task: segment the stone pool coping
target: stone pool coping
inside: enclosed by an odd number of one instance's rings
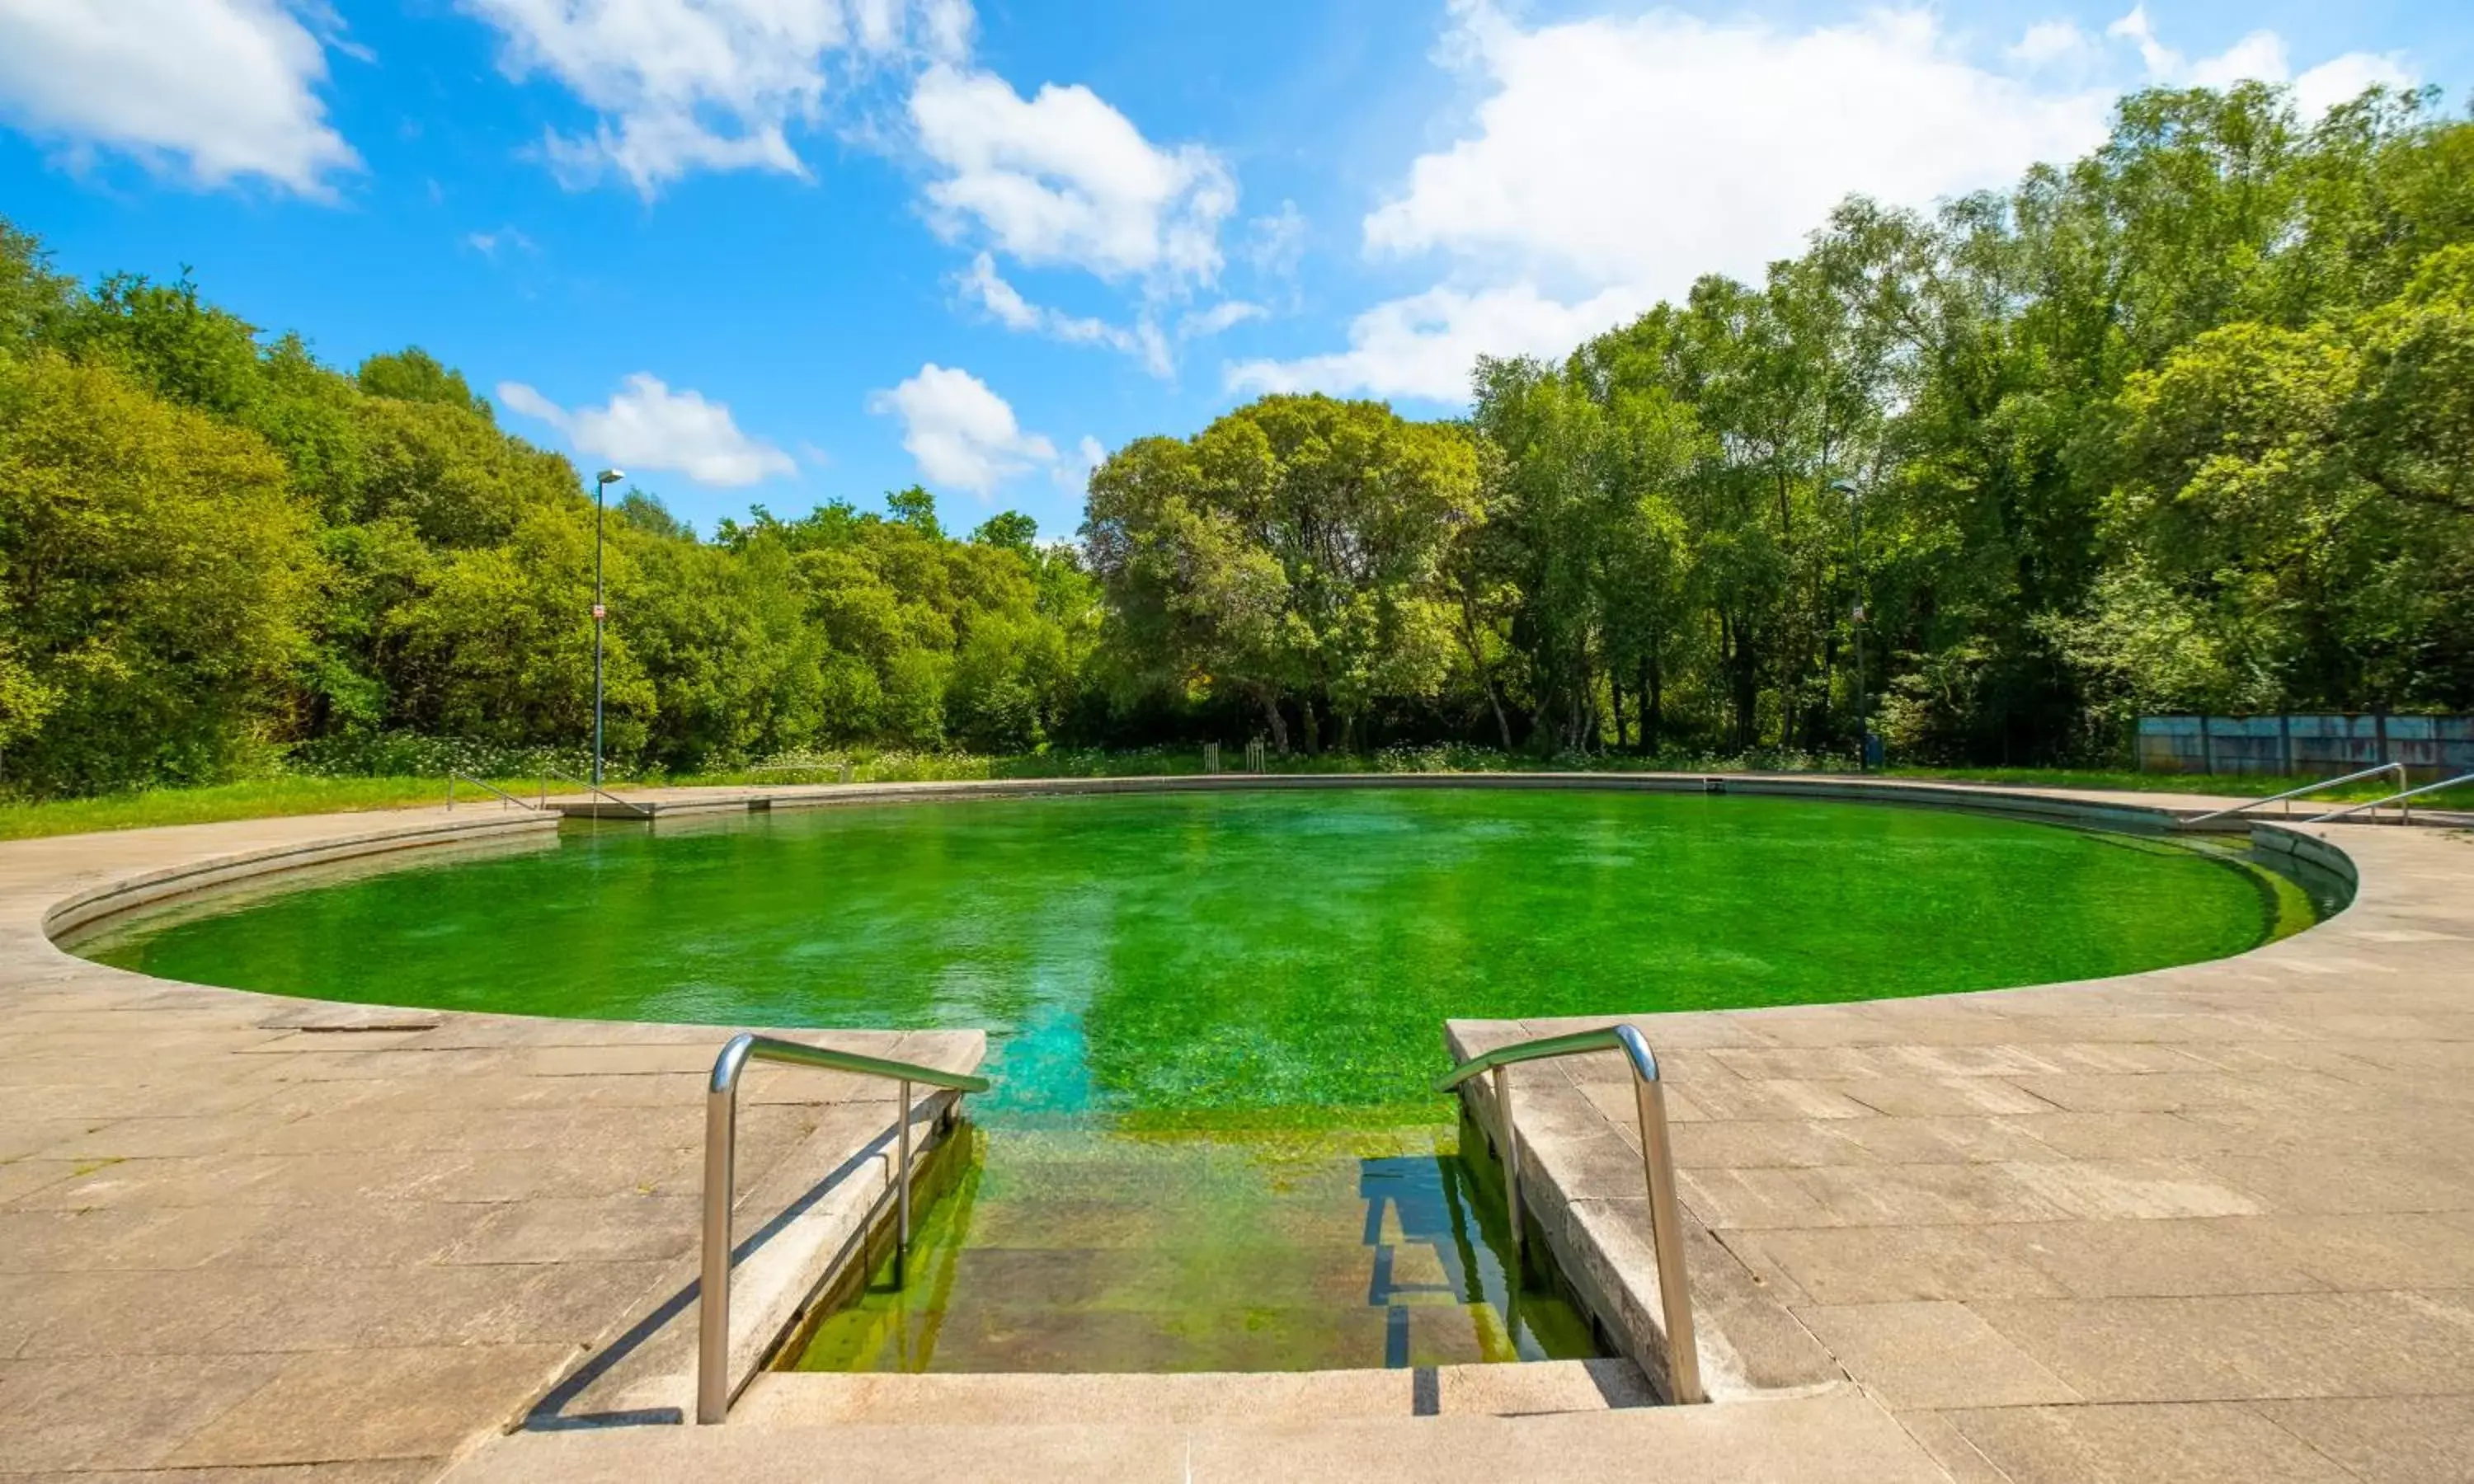
[[[375,850],[520,837],[545,821],[470,806],[154,829],[0,844],[0,990],[12,1014],[0,1041],[0,1472],[349,1464],[353,1478],[424,1477],[524,1411],[664,1304],[691,1243],[701,1073],[726,1030],[376,1010],[164,983],[72,959],[48,938],[112,901]],[[2414,1232],[2355,1233],[2360,1247],[2394,1264],[2396,1243],[2420,1235],[2424,1284],[2378,1313],[2340,1315],[2375,1340],[2419,1337],[2474,1277],[2464,1146],[2468,1103],[2443,1088],[2468,1065],[2464,912],[2380,905],[2406,881],[2470,899],[2464,841],[2436,831],[2330,829],[2363,862],[2371,903],[2287,944],[2201,970],[2280,958],[2259,982],[2321,990],[2337,1018],[2255,1042],[2238,1011],[2182,1008],[2188,1042],[2251,1065],[2138,1074],[2069,1065],[2033,1076],[2086,1079],[2092,1100],[2126,1091],[2096,1079],[2160,1075],[2145,1091],[2196,1097],[2267,1073],[2349,1090],[2342,1133],[2239,1157],[2285,1162],[2238,1187],[2319,1178],[2339,1188],[2420,1192]],[[2001,1453],[1995,1435],[2085,1458],[2156,1459],[2158,1441],[2234,1448],[2315,1437],[2314,1465],[2355,1448],[2474,1436],[2462,1383],[2402,1428],[2365,1411],[2225,1411],[2219,1402],[2099,1406],[1917,1407],[1880,1357],[1939,1352],[1965,1300],[1867,1298],[1817,1322],[1856,1326],[1829,1353],[1953,1468]],[[865,1149],[857,1089],[791,1071],[752,1082],[740,1159],[749,1200]],[[1035,780],[770,790],[770,805],[942,797],[1264,786],[1694,787],[1700,778],[1630,775]],[[2051,810],[2062,800],[2142,814],[2216,801],[1868,780],[1727,778],[1728,789]],[[1719,1053],[1880,1052],[1880,1022],[1830,1013],[1929,1006],[1910,1001],[1819,1009],[1808,1023],[1678,1064],[1679,1101],[1718,1088]],[[2193,1138],[2179,1123],[2238,1138],[2242,1101],[2124,1112],[2050,1106],[2098,1137]],[[2102,1017],[2119,994],[2239,995],[2247,977],[2206,991],[2141,986],[2184,971],[1993,994],[2087,997],[2076,1010]],[[1735,1183],[1701,1180],[1707,1161],[1687,1154],[1686,1205],[1721,1243],[1728,1238]],[[1909,1112],[1877,1113],[1888,1137],[1957,1137],[1924,1091]],[[979,1039],[920,1032],[910,1054],[976,1063]],[[1947,1065],[1882,1079],[1875,1093],[1970,1075]],[[1962,1181],[1940,1195],[1961,1236],[1976,1231]],[[1807,1256],[1767,1253],[1761,1281],[1784,1285]],[[1874,1260],[1937,1272],[1930,1253],[1894,1249]],[[1674,1044],[1673,1016],[1648,1020],[1661,1048]],[[2280,960],[2325,941],[2309,970]],[[1825,1121],[1795,1116],[1693,1121],[1758,1124]]]

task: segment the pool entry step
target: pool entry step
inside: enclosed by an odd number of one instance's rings
[[[1434,1416],[1535,1416],[1655,1405],[1657,1399],[1637,1367],[1623,1359],[1589,1359],[1513,1365],[1453,1365],[1403,1369],[1180,1375],[936,1375],[767,1374],[757,1378],[734,1409],[733,1425],[763,1427],[865,1424],[1004,1426],[1031,1420],[1089,1424],[1289,1423]]]
[[[908,1281],[897,1287],[883,1264],[861,1295],[824,1317],[791,1363],[799,1371],[883,1373],[1198,1373],[1407,1370],[1496,1361],[1580,1358],[1599,1354],[1588,1323],[1533,1275],[1516,1300],[1508,1287],[1500,1203],[1473,1187],[1448,1129],[1172,1135],[1000,1127],[971,1130],[918,1218]]]

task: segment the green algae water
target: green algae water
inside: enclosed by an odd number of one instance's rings
[[[1505,1276],[1503,1235],[1431,1083],[1444,1068],[1443,1019],[1645,1013],[1935,993],[2124,973],[2238,953],[2312,920],[2293,886],[2224,851],[1963,813],[1755,797],[1564,790],[1355,788],[951,801],[570,830],[536,850],[425,863],[201,903],[121,923],[79,951],[160,977],[331,999],[551,1016],[814,1027],[985,1027],[994,1091],[972,1100],[974,1160],[924,1221],[910,1282],[876,1284],[813,1336],[810,1363],[871,1369],[1263,1369],[1515,1358],[1586,1352],[1587,1324]]]

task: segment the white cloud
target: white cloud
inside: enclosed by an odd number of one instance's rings
[[[200,185],[214,186],[254,176],[313,198],[327,196],[330,173],[359,166],[358,156],[328,122],[316,89],[327,81],[326,48],[291,7],[279,0],[0,0],[0,111],[36,136],[64,141],[77,158],[101,149],[127,153],[158,171],[182,173]]]
[[[2412,89],[2419,80],[2398,54],[2367,54],[2359,52],[2342,55],[2304,71],[2292,82],[2295,108],[2306,120],[2317,118],[2338,105],[2352,101],[2375,84],[2399,91]]]
[[[576,451],[633,472],[675,470],[702,486],[742,487],[796,470],[794,461],[779,448],[740,432],[725,404],[709,401],[692,390],[674,392],[651,373],[638,372],[625,378],[621,389],[604,407],[565,409],[523,383],[502,382],[496,388],[498,398],[507,408],[558,428]]]
[[[998,273],[991,254],[983,251],[958,276],[958,286],[1003,325],[1016,331],[1041,333],[1071,344],[1102,345],[1137,357],[1154,375],[1167,376],[1174,371],[1174,359],[1166,338],[1147,314],[1130,326],[1116,325],[1096,318],[1074,316],[1050,307],[1033,304]]]
[[[1010,404],[967,371],[928,363],[913,376],[869,399],[870,412],[897,417],[904,426],[903,443],[926,482],[987,498],[1003,483],[1036,467],[1055,465],[1058,453],[1048,438],[1020,429]]]
[[[1236,203],[1236,186],[1218,156],[1199,146],[1154,147],[1125,116],[1085,86],[1045,84],[1028,101],[995,75],[938,64],[923,74],[910,98],[910,114],[920,146],[943,174],[927,187],[932,225],[952,239],[977,226],[998,251],[1029,266],[1075,266],[1112,282],[1134,277],[1165,290],[1213,279],[1221,264],[1218,230]]]
[[[1314,387],[1463,400],[1475,354],[1559,353],[1712,271],[1757,279],[1768,262],[1792,253],[1843,197],[1857,192],[1906,204],[2012,180],[2031,161],[2073,156],[2104,137],[2109,93],[2040,89],[1964,59],[1930,13],[1880,12],[1852,22],[1791,32],[1752,18],[1715,23],[1666,11],[1523,27],[1482,3],[1464,7],[1449,49],[1488,84],[1464,138],[1415,160],[1402,189],[1364,220],[1369,256],[1443,255],[1449,275],[1433,290],[1371,308],[1350,326],[1348,350],[1285,363],[1252,362],[1230,369],[1232,386]]]
[[[2347,52],[2293,76],[2285,40],[2273,32],[2250,32],[2220,54],[2193,60],[2160,41],[2142,3],[2108,27],[2107,36],[2130,41],[2137,49],[2150,82],[2223,89],[2245,80],[2291,85],[2295,109],[2305,122],[2315,121],[2335,106],[2350,101],[2374,84],[2399,89],[2412,88],[2416,79],[2400,55]]]
[[[1506,287],[1467,290],[1445,286],[1376,305],[1351,322],[1348,350],[1287,361],[1256,360],[1232,365],[1225,375],[1231,392],[1322,392],[1416,396],[1447,403],[1467,400],[1478,355],[1560,357],[1581,342],[1646,309],[1656,299],[1648,290],[1613,287],[1574,303],[1563,303],[1523,283]]]
[[[2107,27],[2106,36],[2111,38],[2127,39],[2136,46],[2151,79],[2164,79],[2177,72],[2183,62],[2179,55],[2158,42],[2143,3],[2138,5]]]
[[[1279,212],[1252,219],[1248,225],[1246,256],[1257,272],[1272,277],[1294,277],[1302,260],[1307,231],[1307,222],[1294,201],[1283,200]]]
[[[1096,438],[1086,435],[1080,439],[1072,453],[1060,459],[1051,469],[1051,477],[1060,489],[1073,493],[1086,493],[1090,475],[1107,459],[1107,451]]]
[[[1016,289],[997,273],[991,255],[982,251],[960,277],[960,287],[1007,328],[1022,331],[1045,329],[1049,322],[1049,313],[1029,303]]]
[[[2013,179],[2030,161],[2073,154],[2102,137],[2109,97],[2098,92],[2047,95],[1958,58],[1927,12],[1877,12],[1856,22],[1788,34],[1757,20],[1715,24],[1662,11],[1634,20],[1593,19],[1524,31],[1480,7],[1467,20],[1479,63],[1496,86],[1478,110],[1474,135],[1414,162],[1405,192],[1366,219],[1366,242],[1374,251],[1403,253],[1437,248],[1565,270],[1596,284],[1637,280],[1676,294],[1703,272],[1756,275],[1770,259],[1788,252],[1851,191],[1906,203]]]
[[[1267,316],[1269,312],[1263,305],[1242,300],[1225,300],[1183,317],[1178,323],[1179,337],[1190,339],[1216,336],[1241,323]]]
[[[1327,389],[1463,401],[1476,354],[1559,354],[1714,271],[1756,282],[1770,262],[1791,254],[1850,193],[1916,207],[1975,189],[2007,187],[2031,162],[2073,158],[2103,140],[2117,89],[2074,84],[2105,59],[2103,50],[2066,21],[2033,26],[1997,65],[1972,59],[1930,11],[1877,11],[1851,21],[1797,30],[1752,18],[1709,21],[1670,11],[1523,25],[1483,0],[1462,0],[1443,55],[1471,71],[1483,93],[1458,141],[1417,157],[1398,192],[1364,218],[1364,248],[1371,259],[1440,257],[1443,275],[1430,290],[1373,306],[1350,323],[1347,348],[1296,360],[1242,362],[1226,371],[1232,389]],[[2267,32],[2248,36],[2220,56],[2191,63],[2161,42],[2137,8],[2106,33],[2134,45],[2157,81],[2288,80],[2284,43]],[[2292,79],[2298,106],[2310,113],[2371,82],[2407,79],[2399,60],[2350,53]]]
[[[2011,60],[2030,68],[2050,66],[2074,58],[2083,58],[2093,50],[2094,42],[2074,23],[2067,21],[2048,21],[2032,25],[2006,53]]]
[[[910,69],[927,60],[958,58],[967,50],[972,12],[961,0],[457,0],[462,8],[496,28],[505,40],[501,65],[514,78],[541,73],[556,80],[600,116],[590,136],[548,135],[543,153],[565,182],[581,185],[614,170],[645,194],[695,170],[764,169],[802,175],[805,167],[787,137],[789,127],[818,119],[828,88],[828,63],[837,60],[854,77],[874,69]]]
[[[511,249],[529,254],[538,251],[537,244],[519,228],[508,226],[494,231],[477,231],[467,234],[466,244],[487,257],[495,258],[502,248]]]

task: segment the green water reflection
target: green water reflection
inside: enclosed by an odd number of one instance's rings
[[[124,923],[80,951],[154,975],[323,998],[543,1015],[787,1026],[987,1028],[995,1091],[971,1103],[985,1144],[963,1187],[934,1210],[921,1269],[941,1279],[864,1300],[817,1352],[842,1365],[1100,1369],[1412,1363],[1585,1345],[1549,1314],[1512,1340],[1498,1247],[1437,1237],[1467,1211],[1446,1103],[1431,1096],[1444,1018],[1596,1015],[1920,994],[2117,974],[2237,953],[2311,918],[2292,886],[2220,852],[1974,815],[1762,798],[1599,792],[1365,789],[958,802],[757,815],[696,826],[574,830],[526,852],[403,867]],[[1378,1303],[1375,1261],[1422,1263],[1423,1298]],[[1423,1225],[1370,1241],[1365,1212],[1384,1200]]]

